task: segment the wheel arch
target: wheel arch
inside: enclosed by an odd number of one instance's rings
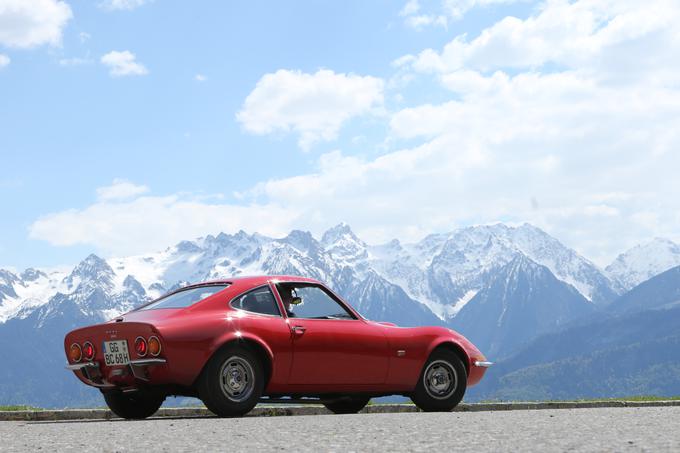
[[[217,341],[209,356],[202,366],[201,371],[196,378],[193,384],[194,388],[202,375],[205,369],[212,358],[221,351],[227,348],[236,347],[244,348],[254,353],[261,363],[265,375],[264,378],[265,383],[264,388],[267,386],[272,375],[273,369],[273,354],[271,350],[264,341],[256,337],[242,333],[241,335],[230,335]]]
[[[469,377],[471,364],[470,363],[470,357],[462,346],[453,340],[444,340],[439,342],[432,345],[428,354],[428,360],[432,355],[432,354],[440,350],[445,350],[450,351],[456,354],[461,360],[464,364],[467,376]]]

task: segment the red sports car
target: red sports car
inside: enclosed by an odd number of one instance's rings
[[[287,276],[262,276],[238,278],[192,285],[173,292],[106,323],[78,329],[67,334],[64,343],[70,369],[84,383],[100,389],[110,409],[120,417],[132,419],[145,418],[154,414],[168,395],[199,397],[217,416],[234,416],[246,414],[259,402],[319,402],[335,413],[354,413],[362,409],[372,397],[398,394],[409,397],[424,411],[450,411],[461,401],[467,387],[480,381],[489,363],[476,347],[460,334],[443,327],[400,328],[393,324],[366,320],[325,285],[312,279]]]

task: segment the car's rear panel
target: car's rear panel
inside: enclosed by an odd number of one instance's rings
[[[168,372],[166,359],[163,349],[164,341],[161,335],[151,324],[139,322],[111,322],[74,330],[65,337],[64,346],[69,363],[68,368],[74,371],[77,377],[86,384],[102,388],[131,388],[150,383],[155,384],[164,384],[168,382]],[[148,350],[142,355],[135,350],[135,343],[138,338],[144,339],[148,343],[153,336],[157,339],[161,346],[159,351],[153,351]],[[89,342],[94,348],[94,354],[90,361],[84,354],[78,361],[68,355],[73,344],[79,345],[82,349],[86,347]],[[108,363],[105,357],[108,353]]]

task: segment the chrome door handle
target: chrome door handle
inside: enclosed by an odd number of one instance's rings
[[[293,326],[292,328],[292,332],[294,336],[300,336],[304,334],[306,330],[306,328],[302,326]]]

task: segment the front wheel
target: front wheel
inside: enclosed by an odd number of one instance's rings
[[[434,352],[426,362],[415,390],[411,396],[412,401],[422,410],[426,412],[448,412],[460,403],[466,390],[467,380],[466,370],[462,361],[454,352],[446,350],[439,350]]]
[[[357,396],[355,397],[344,397],[335,401],[324,403],[324,405],[327,409],[336,414],[350,414],[357,413],[367,405],[370,400],[370,397]]]
[[[264,389],[264,374],[261,363],[251,351],[245,348],[229,347],[217,352],[211,359],[206,366],[199,382],[199,396],[209,410],[220,417],[241,416],[253,409],[257,403]]]
[[[120,391],[109,391],[103,392],[104,399],[112,412],[122,418],[129,419],[144,419],[154,414],[160,407],[165,399],[165,395],[156,395],[146,391],[140,390],[139,391],[130,393],[124,393]]]

